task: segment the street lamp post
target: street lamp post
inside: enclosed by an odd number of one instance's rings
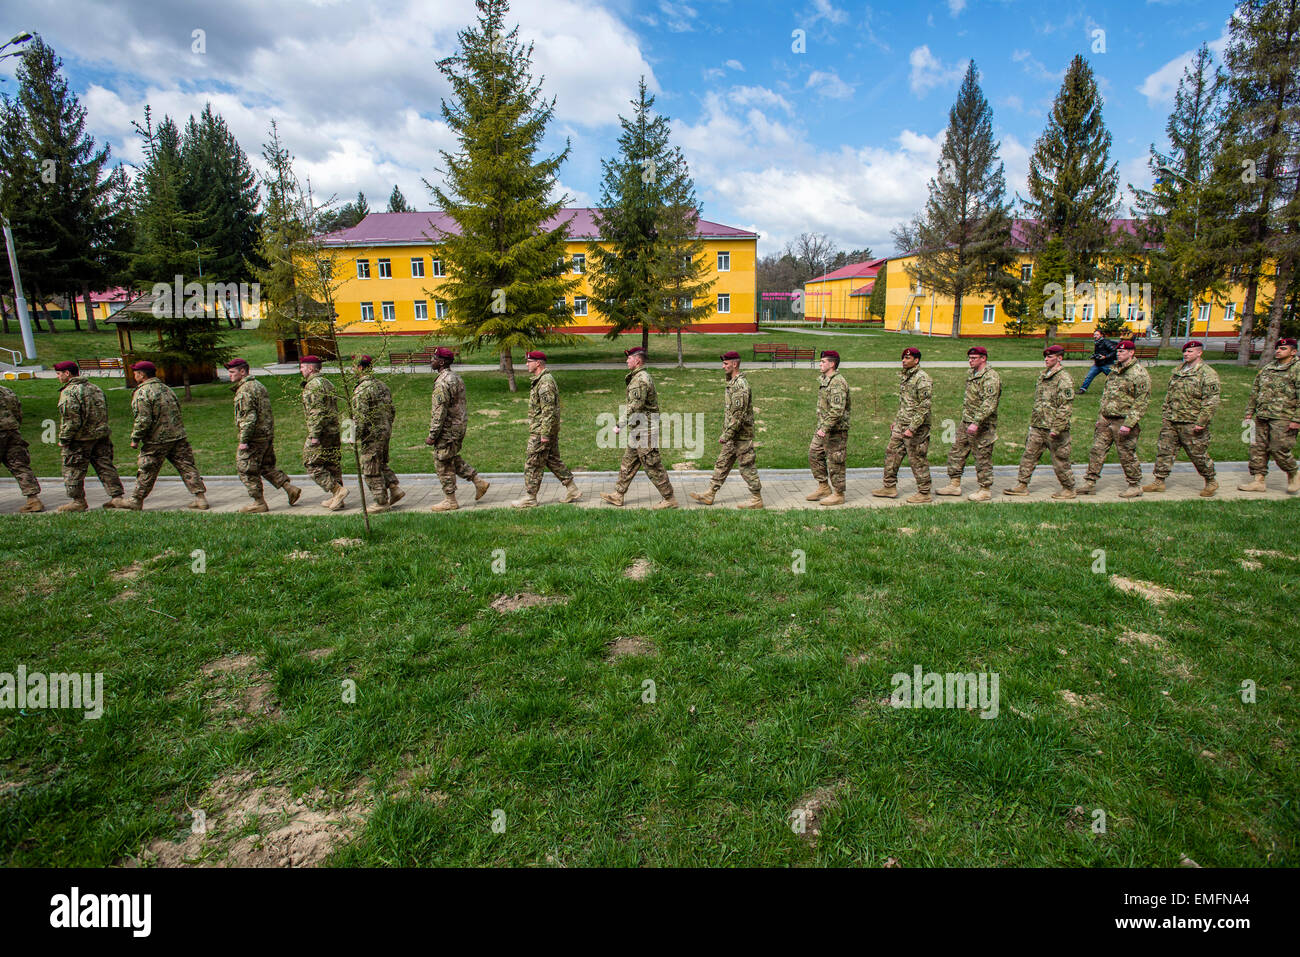
[[[36,352],[34,339],[26,301],[24,297],[11,229],[7,218],[0,217],[3,226],[3,230],[14,290],[15,298],[15,305],[25,353],[28,360],[35,360]],[[32,34],[27,32],[15,36],[0,46],[0,59],[18,55],[20,51],[14,50],[7,53],[2,52],[9,47],[21,45],[32,38]]]

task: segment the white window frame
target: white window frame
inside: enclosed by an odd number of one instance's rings
[[[690,311],[693,307],[693,297],[684,297],[679,300],[679,308],[683,311]]]
[[[392,279],[392,267],[391,258],[379,258],[377,261],[377,270],[378,278],[388,279]]]
[[[553,305],[554,310],[558,312],[563,312],[566,307],[566,301],[564,297],[561,297],[556,299]]]
[[[1124,282],[1124,269],[1123,265],[1117,265],[1114,267],[1113,280],[1115,282]]]
[[[1082,317],[1081,321],[1084,323],[1089,323],[1094,321],[1094,303],[1085,303],[1083,306]]]
[[[983,316],[982,318],[983,324],[992,324],[995,322],[996,314],[996,307],[993,305],[985,305],[983,308]]]
[[[384,322],[396,322],[395,301],[381,301],[381,314]]]
[[[1027,283],[1032,281],[1034,264],[1031,263],[1021,265],[1021,283]]]
[[[730,271],[730,251],[717,251],[717,271],[720,273]]]
[[[429,317],[428,315],[427,300],[416,300],[413,302],[414,312],[414,319],[417,321],[427,321]]]
[[[914,294],[918,296],[923,295],[923,285],[921,279],[917,277],[914,290]]]
[[[1075,304],[1071,303],[1065,306],[1065,311],[1064,322],[1067,324],[1072,324],[1075,322],[1076,310]]]
[[[717,314],[730,314],[730,293],[719,293],[717,296]]]
[[[573,314],[576,316],[585,316],[588,314],[587,309],[587,298],[583,296],[575,296],[574,301]]]
[[[1199,306],[1197,323],[1207,323],[1211,320],[1212,312],[1211,304],[1205,303]]]
[[[585,254],[581,253],[572,254],[572,273],[580,275],[585,273]]]
[[[430,277],[445,277],[445,267],[442,258],[433,258],[431,262]]]
[[[1224,311],[1224,322],[1230,324],[1235,321],[1236,303],[1234,302],[1229,302],[1225,304]]]
[[[356,259],[357,279],[367,280],[371,278],[370,263],[368,259],[360,259]]]
[[[371,322],[375,321],[374,316],[373,301],[361,301],[360,306],[361,322]]]
[[[447,319],[447,302],[440,300],[435,300],[435,318],[440,320]]]
[[[425,274],[424,267],[424,260],[422,256],[420,257],[411,257],[410,263],[411,267],[411,274],[412,278],[424,278]]]

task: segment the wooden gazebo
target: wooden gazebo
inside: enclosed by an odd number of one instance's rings
[[[162,325],[171,319],[169,297],[159,297],[149,293],[137,297],[104,321],[114,326],[118,336],[120,352],[128,386],[134,388],[135,383],[129,369],[135,362],[148,357],[142,352],[137,352],[133,339],[153,333],[161,350],[163,343]],[[215,364],[193,363],[186,369],[177,363],[160,364],[156,374],[171,387],[183,386],[187,372],[190,386],[219,381]]]

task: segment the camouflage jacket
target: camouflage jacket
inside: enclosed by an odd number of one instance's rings
[[[1255,379],[1247,407],[1246,418],[1300,420],[1300,362],[1293,358],[1289,363],[1283,364],[1276,359],[1259,370]]]
[[[1135,359],[1130,359],[1127,365],[1116,364],[1108,378],[1101,399],[1099,413],[1102,417],[1110,418],[1123,417],[1123,425],[1131,428],[1137,425],[1148,408],[1151,394],[1151,382],[1149,372]]]
[[[1074,392],[1073,380],[1061,364],[1054,369],[1041,372],[1036,384],[1030,426],[1060,433],[1070,429]]]
[[[929,425],[931,420],[932,382],[928,374],[917,365],[911,369],[900,371],[900,405],[893,424],[898,430],[914,429]]]
[[[430,426],[430,435],[436,443],[442,440],[453,440],[463,438],[467,427],[467,415],[466,392],[463,380],[452,369],[444,369],[438,373],[433,389]]]
[[[557,385],[550,371],[543,371],[531,378],[529,398],[528,425],[530,434],[540,436],[553,436],[558,434],[560,422],[559,394]]]
[[[754,415],[750,388],[743,374],[738,371],[735,375],[726,381],[724,407],[724,425],[721,437],[722,441],[752,440],[754,433]]]
[[[341,431],[335,390],[331,382],[319,373],[313,373],[302,386],[302,400],[306,421],[308,439],[323,439],[337,437]]]
[[[996,427],[997,415],[1002,388],[999,374],[986,364],[978,374],[972,370],[968,375],[963,402],[962,421],[990,428]]]
[[[147,379],[136,388],[132,397],[131,404],[134,420],[130,441],[139,445],[165,444],[186,438],[180,407],[173,391],[160,379],[155,376]]]
[[[235,388],[234,413],[239,443],[244,444],[265,440],[272,440],[274,435],[274,420],[271,400],[267,389],[261,382],[251,377],[245,377]]]
[[[1199,361],[1194,365],[1182,364],[1172,373],[1162,411],[1162,418],[1175,423],[1193,423],[1200,426],[1208,426],[1220,403],[1220,381],[1216,372],[1205,361]]]
[[[656,390],[650,373],[643,367],[633,372],[629,372],[625,378],[627,389],[627,414],[643,413],[647,415],[659,413]]]
[[[4,386],[0,385],[0,431],[16,431],[20,428],[22,420],[22,411],[21,402],[13,391]]]
[[[353,405],[355,417],[355,437],[358,442],[363,443],[391,436],[392,425],[395,418],[395,409],[390,389],[386,384],[367,373],[360,377],[353,395]]]
[[[110,435],[105,397],[99,386],[78,375],[61,388],[58,401],[58,410],[60,418],[59,441],[63,443],[74,441],[88,441],[102,439]]]
[[[828,433],[848,432],[850,425],[851,402],[849,386],[837,368],[832,374],[820,376],[817,409],[817,429]]]

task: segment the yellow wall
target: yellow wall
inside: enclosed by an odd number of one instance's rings
[[[851,297],[853,290],[873,281],[869,278],[857,277],[846,277],[822,281],[816,280],[806,283],[804,287],[804,318],[810,321],[824,318],[828,321],[866,320],[871,296]]]

